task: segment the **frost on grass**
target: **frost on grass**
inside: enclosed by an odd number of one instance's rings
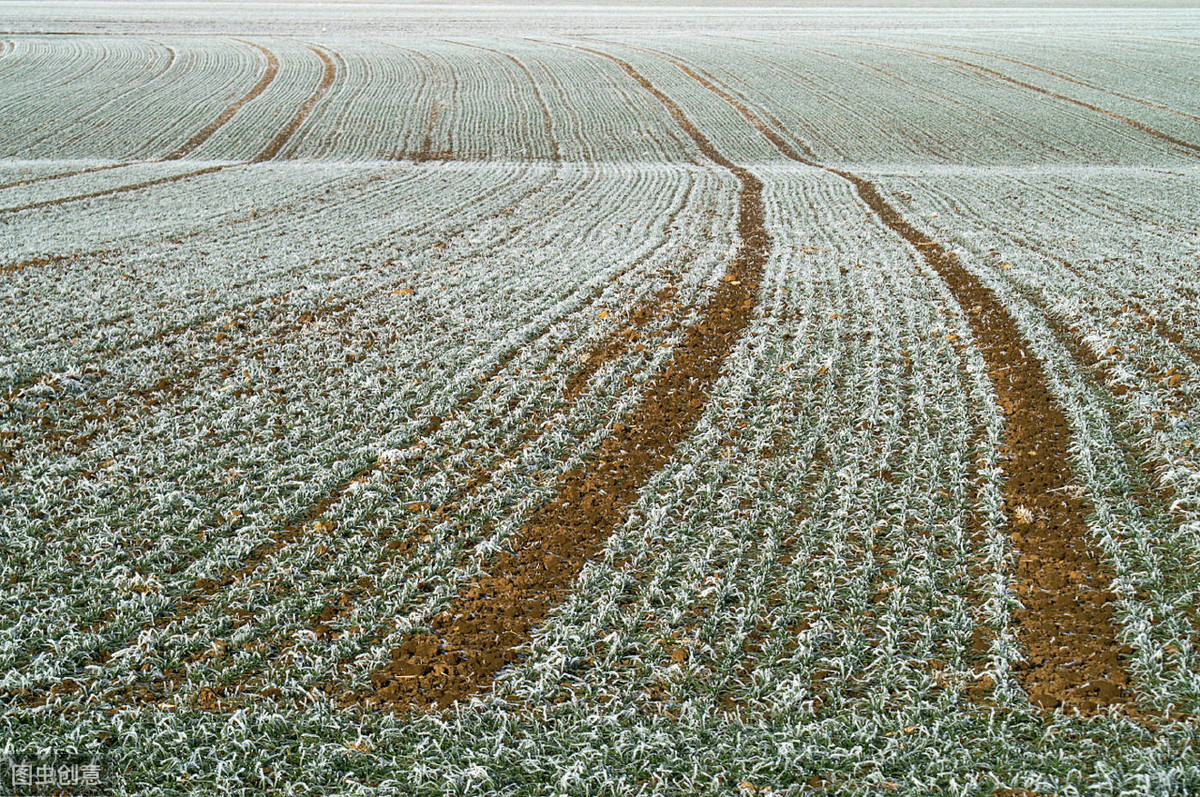
[[[737,250],[737,188],[647,92],[611,63],[542,39],[321,37],[338,75],[289,138],[285,161],[247,165],[315,93],[324,65],[301,40],[259,36],[280,61],[278,76],[182,162],[160,163],[262,79],[261,51],[221,36],[3,36],[0,99],[13,113],[0,147],[0,246],[5,333],[0,343],[0,706],[0,752],[106,750],[119,792],[612,794],[895,793],[1191,794],[1200,789],[1194,720],[1200,682],[1195,646],[1197,579],[1195,173],[1186,152],[1078,104],[1033,104],[1014,84],[939,66],[932,53],[968,59],[1177,136],[1189,135],[1189,44],[1146,39],[960,35],[806,36],[761,31],[742,39],[641,35],[626,43],[671,54],[707,71],[825,160],[867,173],[908,220],[957,254],[1003,301],[1033,344],[1074,430],[1075,489],[1090,496],[1089,541],[1114,572],[1121,638],[1147,721],[1048,715],[1031,709],[1013,673],[1023,657],[1012,626],[1015,549],[1002,506],[1003,417],[963,309],[938,277],[834,178],[788,163],[675,67],[635,48],[621,49],[726,155],[764,181],[764,220],[774,243],[754,312],[687,438],[494,689],[442,715],[398,715],[361,709],[371,674],[480,575],[572,467],[584,465],[675,352]],[[596,347],[623,334],[631,342],[591,369]],[[671,308],[638,326],[633,317],[663,295]],[[1016,525],[1038,520],[1013,506]]]

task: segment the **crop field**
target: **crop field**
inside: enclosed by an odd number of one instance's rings
[[[1104,25],[981,26],[759,25],[657,30],[649,13],[626,25],[567,30],[509,20],[445,35],[340,24],[303,31],[94,20],[58,30],[71,8],[49,4],[0,38],[0,757],[98,755],[115,794],[681,794],[1124,795],[1200,793],[1200,26],[1194,11]]]

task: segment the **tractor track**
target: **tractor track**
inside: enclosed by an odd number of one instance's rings
[[[488,688],[501,668],[519,658],[520,650],[583,569],[627,516],[644,484],[673,458],[675,450],[698,422],[726,358],[753,317],[758,287],[772,243],[765,229],[761,182],[748,170],[727,160],[685,115],[680,107],[626,62],[607,53],[580,47],[582,51],[611,61],[659,102],[706,156],[740,182],[737,228],[741,241],[722,282],[696,322],[683,331],[683,340],[666,366],[647,383],[642,399],[614,428],[587,463],[562,475],[557,495],[533,514],[477,581],[464,587],[448,608],[429,622],[430,634],[414,634],[392,653],[392,662],[372,675],[373,693],[360,696],[369,706],[404,711],[444,708]]]
[[[1132,702],[1129,676],[1120,657],[1123,646],[1117,640],[1111,575],[1090,551],[1086,520],[1089,503],[1066,489],[1074,480],[1071,458],[1072,432],[1060,403],[1050,391],[1045,371],[1009,311],[980,279],[961,265],[956,256],[915,228],[883,196],[872,182],[855,174],[805,158],[758,115],[709,76],[670,55],[650,53],[669,62],[729,104],[789,159],[834,174],[851,183],[864,203],[940,275],[964,310],[1005,414],[1007,448],[1001,460],[1005,479],[1005,512],[1021,552],[1016,573],[1023,609],[1015,613],[1018,635],[1029,656],[1017,676],[1034,704],[1050,710],[1065,705],[1087,715]]]
[[[1200,145],[1176,137],[1131,118],[1084,101],[1014,78],[999,71],[968,61],[945,55],[891,45],[862,41],[865,45],[898,51],[952,64],[963,70],[1004,82],[1036,93],[1119,121],[1146,134],[1188,151],[1194,157],[1200,153]]]
[[[0,209],[0,215],[62,205],[97,198],[111,196],[216,173],[237,167],[269,161],[277,157],[336,79],[337,71],[334,61],[320,48],[310,45],[310,49],[320,58],[324,65],[322,81],[289,122],[256,157],[247,162],[225,163],[175,175],[143,181],[118,187],[48,200],[44,200]],[[275,73],[269,66],[267,75],[251,92],[225,111],[215,122],[173,153],[159,162],[167,162],[180,159],[199,146],[234,116],[243,105],[261,94],[270,82],[266,77],[274,79]],[[100,171],[130,164],[115,164],[45,177],[51,179]],[[267,59],[273,60],[277,71],[278,62],[272,53]]]
[[[227,123],[247,104],[258,97],[271,85],[278,73],[280,62],[273,52],[259,44],[239,39],[235,40],[253,47],[263,54],[267,60],[267,67],[262,77],[250,91],[225,109],[216,119],[162,160],[168,161],[177,160],[187,155],[199,147]]]

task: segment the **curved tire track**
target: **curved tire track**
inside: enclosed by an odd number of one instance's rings
[[[7,208],[0,208],[0,215],[53,206],[140,190],[159,185],[211,174],[246,164],[242,163],[226,163],[176,175],[144,181],[119,187],[49,200],[45,200]],[[325,67],[323,78],[314,93],[309,97],[284,129],[280,131],[265,149],[248,163],[255,164],[275,159],[280,152],[336,79],[336,66],[333,61],[324,51],[313,45],[308,47],[321,59]],[[193,138],[194,145],[181,154],[174,153],[165,160],[181,159],[184,154],[200,144],[236,114],[243,104],[254,98],[249,96],[235,104],[236,110],[227,109],[228,117],[223,113],[215,127],[206,128],[204,139]],[[105,168],[116,168],[117,164],[78,172],[99,171]],[[189,142],[185,148],[193,143]]]
[[[217,118],[169,155],[162,159],[166,161],[177,160],[185,156],[199,147],[228,122],[247,104],[262,94],[274,80],[278,73],[280,62],[272,51],[256,43],[240,39],[235,40],[253,47],[263,54],[267,60],[267,68],[264,74],[250,91],[223,111]]]
[[[80,169],[36,177],[0,184],[0,190],[31,185],[58,179],[68,178],[74,176],[104,171],[129,166],[134,164],[122,162],[118,163]]]
[[[1157,103],[1100,86],[1064,73],[1014,58],[969,48],[944,45],[947,49],[959,50],[975,55],[999,60],[1034,71],[1049,75],[1063,81],[1148,107],[1173,114],[1200,123],[1200,117]]]
[[[280,131],[262,152],[250,162],[259,163],[275,159],[335,81],[337,73],[336,64],[322,48],[309,44],[309,49],[320,58],[324,65],[324,72],[321,81],[313,94],[309,97],[284,129]]]
[[[1007,451],[1004,461],[1006,512],[1021,552],[1017,573],[1023,609],[1015,614],[1020,639],[1029,656],[1018,675],[1032,702],[1044,708],[1073,707],[1086,714],[1132,701],[1129,678],[1117,653],[1122,648],[1116,637],[1110,576],[1090,553],[1086,527],[1087,503],[1064,489],[1073,481],[1071,460],[1072,432],[1060,404],[1049,390],[1043,365],[1033,354],[1011,313],[977,277],[962,266],[954,255],[913,227],[880,193],[875,184],[855,174],[804,158],[776,131],[707,74],[702,74],[674,57],[656,53],[733,107],[787,158],[832,173],[851,183],[862,200],[889,228],[906,241],[945,282],[963,307],[1006,416]]]
[[[14,213],[47,207],[59,206],[79,201],[115,195],[220,172],[243,164],[223,164],[183,173],[103,190],[49,200],[45,200],[7,208],[0,209],[0,214]]]
[[[562,157],[560,145],[554,133],[553,118],[536,79],[526,64],[510,53],[504,52],[479,45],[446,39],[447,42],[505,57],[517,66],[529,80],[540,107],[545,133],[551,143],[556,161],[561,163]]]
[[[561,475],[557,496],[537,511],[491,565],[488,574],[461,590],[454,602],[429,624],[433,634],[411,636],[393,655],[392,663],[371,677],[375,692],[365,697],[368,705],[403,710],[444,708],[489,686],[500,669],[518,658],[518,647],[526,642],[589,561],[628,514],[643,485],[672,459],[676,448],[691,431],[706,406],[708,394],[722,372],[724,362],[751,319],[761,276],[772,244],[763,224],[762,183],[750,172],[726,159],[684,114],[681,108],[626,62],[601,51],[578,48],[613,62],[660,103],[707,157],[740,181],[738,228],[741,242],[722,282],[699,320],[684,332],[684,338],[671,361],[647,385],[642,399],[613,430],[587,464]]]
[[[953,64],[961,69],[998,80],[1108,117],[1124,123],[1142,132],[1188,151],[1194,156],[1200,153],[1200,145],[1177,138],[1131,118],[1078,99],[1073,98],[1009,76],[999,71],[971,62],[945,55],[869,42],[861,42],[870,46],[895,50]]]

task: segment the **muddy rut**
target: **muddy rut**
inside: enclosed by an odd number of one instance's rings
[[[1129,117],[1072,97],[1014,78],[999,71],[968,61],[941,54],[906,48],[869,42],[861,42],[876,47],[894,50],[952,64],[960,69],[997,80],[1119,121],[1146,134],[1188,151],[1192,154],[1200,153],[1200,145],[1176,137]],[[1109,94],[1114,93],[1102,89]]]
[[[315,106],[327,92],[335,81],[337,72],[335,63],[326,52],[315,46],[309,45],[309,49],[320,58],[324,66],[323,76],[318,86],[297,112],[284,129],[280,131],[264,150],[250,162],[259,163],[276,158],[300,126],[307,118]]]
[[[277,57],[268,49],[255,43],[242,40],[236,40],[255,48],[267,58],[267,68],[264,74],[252,89],[245,95],[229,106],[212,122],[164,159],[169,161],[180,159],[200,146],[236,115],[242,107],[262,94],[275,79],[280,65]]]
[[[741,242],[723,280],[698,321],[686,329],[672,360],[647,385],[642,400],[613,429],[597,451],[582,465],[562,475],[556,496],[536,512],[495,559],[484,576],[462,589],[449,607],[429,622],[429,633],[412,635],[393,653],[390,664],[372,675],[373,693],[361,696],[369,705],[404,710],[444,708],[489,686],[499,670],[519,657],[519,650],[559,601],[590,559],[597,555],[608,538],[623,521],[649,478],[667,464],[698,421],[726,359],[753,316],[758,286],[772,243],[763,223],[762,184],[752,173],[724,158],[675,103],[626,62],[605,53],[586,50],[614,62],[660,103],[707,157],[740,182],[737,225]]]
[[[1072,432],[1061,406],[1048,387],[1045,371],[1008,310],[986,286],[939,243],[931,241],[901,215],[868,179],[803,157],[784,137],[711,77],[668,55],[651,53],[671,63],[733,107],[787,158],[835,174],[853,185],[860,199],[893,231],[913,247],[948,286],[965,311],[1005,415],[1007,450],[1002,454],[1005,479],[1005,510],[1020,557],[1017,572],[1017,590],[1024,608],[1015,614],[1018,636],[1028,656],[1017,675],[1033,703],[1044,708],[1069,707],[1085,714],[1131,702],[1130,680],[1121,660],[1113,613],[1116,598],[1111,589],[1111,576],[1091,551],[1085,521],[1089,504],[1072,487],[1074,476],[1070,458]]]
[[[266,147],[248,163],[255,164],[275,159],[336,80],[337,66],[327,53],[315,46],[309,45],[309,49],[321,59],[324,69],[320,83],[284,128],[278,132]],[[192,171],[77,195],[33,202],[17,206],[0,209],[0,214],[14,213],[125,193],[203,176],[246,165],[240,162],[210,166]],[[220,117],[182,146],[159,162],[179,160],[203,143],[239,111],[241,107],[261,94],[274,79],[280,64],[274,54],[252,43],[268,57],[268,71],[250,92],[223,112]],[[113,164],[22,181],[10,185],[19,185],[116,168],[130,164]]]

